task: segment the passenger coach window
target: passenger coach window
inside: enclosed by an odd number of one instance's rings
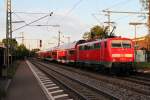
[[[75,50],[70,50],[69,53],[71,55],[75,54]]]
[[[79,50],[83,50],[84,48],[85,47],[81,46],[80,45]]]
[[[52,52],[52,55],[57,55],[57,53],[56,52]]]

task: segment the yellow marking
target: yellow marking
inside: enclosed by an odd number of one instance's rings
[[[112,54],[112,57],[133,57],[133,54]]]
[[[112,54],[112,57],[120,57],[120,54]]]
[[[131,54],[125,54],[125,57],[133,57],[133,55]]]

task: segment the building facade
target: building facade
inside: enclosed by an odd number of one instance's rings
[[[150,35],[146,35],[148,36],[140,37],[132,40],[135,42],[135,47],[136,45],[137,49],[143,50],[150,51]]]

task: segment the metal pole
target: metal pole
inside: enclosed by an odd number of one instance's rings
[[[60,31],[58,31],[58,48],[60,45]]]
[[[9,31],[10,27],[10,17],[9,13],[10,5],[10,0],[6,0],[6,64],[8,69],[9,67],[9,41],[10,37],[9,39],[10,33],[10,29]]]
[[[134,25],[135,29],[135,47],[137,45],[136,40],[136,25]]]
[[[109,33],[110,31],[110,12],[108,10],[108,28],[109,26],[108,31]]]
[[[149,38],[150,32],[150,0],[148,0],[148,25],[147,23],[148,27],[148,35],[149,33],[148,37]],[[147,40],[148,44],[147,42],[148,48],[147,47],[148,51],[150,46],[149,40],[148,38],[148,41]]]
[[[22,31],[22,43],[24,46],[24,33]]]
[[[150,0],[149,1],[148,6],[149,4],[148,10],[149,8],[148,19],[148,31],[150,36]]]

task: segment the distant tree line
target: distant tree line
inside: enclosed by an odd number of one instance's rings
[[[6,47],[7,45],[9,42],[9,45],[8,46],[10,50],[11,49],[11,55],[13,56],[13,59],[24,59],[24,58],[29,56],[33,56],[36,54],[34,53],[40,50],[38,49],[34,49],[30,51],[29,48],[28,50],[24,44],[17,45],[19,44],[17,43],[16,39],[8,39],[8,42],[7,44],[7,40],[5,39],[3,39],[2,41]],[[10,45],[12,47],[10,48]]]

